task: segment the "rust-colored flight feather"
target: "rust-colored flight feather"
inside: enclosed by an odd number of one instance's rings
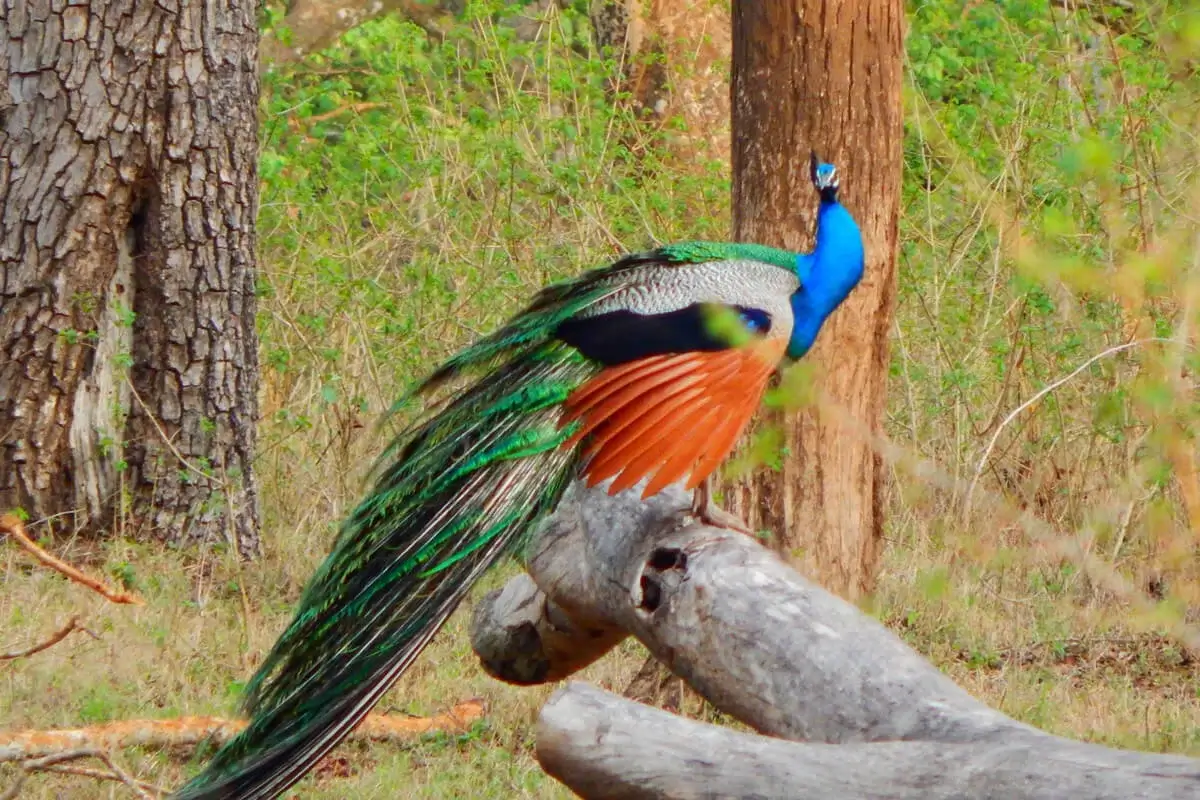
[[[662,401],[640,416],[627,417],[602,426],[601,433],[589,441],[584,448],[584,455],[591,456],[588,466],[589,483],[593,485],[620,472],[636,457],[650,448],[655,448],[668,431],[669,424],[679,411],[692,405],[703,396],[704,386],[698,386]]]
[[[581,419],[584,424],[573,440],[588,438],[583,449],[589,459],[585,472],[589,486],[615,476],[609,492],[614,494],[653,474],[642,494],[645,498],[686,477],[689,490],[704,480],[730,452],[758,406],[769,378],[785,351],[785,339],[765,339],[742,348],[657,355],[604,370],[568,398],[563,423]]]

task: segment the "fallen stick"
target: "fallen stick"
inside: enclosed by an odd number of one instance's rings
[[[20,650],[16,650],[0,653],[0,661],[13,660],[30,656],[48,649],[61,641],[74,631],[80,631],[88,633],[94,639],[100,639],[97,635],[86,627],[80,624],[78,617],[72,617],[64,627],[57,631],[44,641]]]
[[[0,515],[0,531],[5,532],[24,549],[42,564],[62,574],[70,580],[85,586],[114,603],[142,605],[143,601],[135,594],[108,587],[101,581],[87,575],[82,571],[47,552],[29,537],[21,520],[12,514]]]
[[[77,729],[39,730],[0,732],[0,763],[48,757],[59,753],[89,749],[108,751],[120,748],[191,746],[210,740],[218,744],[225,743],[245,727],[247,722],[216,717],[191,716],[172,719],[120,721]],[[426,718],[371,714],[358,726],[350,738],[384,741],[405,741],[430,731],[462,732],[483,715],[485,708],[482,700],[474,699],[460,703],[447,712]]]
[[[747,535],[694,523],[687,515],[691,497],[674,488],[641,504],[635,490],[614,496],[576,486],[528,544],[527,565],[531,579],[519,576],[477,606],[472,642],[490,672],[515,682],[568,673],[575,664],[595,659],[600,645],[619,641],[621,632],[635,635],[656,657],[719,708],[764,734],[810,744],[787,753],[801,769],[775,764],[772,781],[746,785],[736,759],[719,758],[726,745],[752,762],[750,750],[784,744],[764,737],[725,741],[726,729],[692,723],[643,737],[635,727],[663,719],[594,699],[585,725],[583,700],[576,696],[565,712],[551,704],[542,711],[537,748],[547,770],[586,798],[631,797],[1010,797],[1037,800],[1066,797],[1200,797],[1200,761],[1177,756],[1117,750],[1055,737],[1011,718],[975,699],[873,618],[809,581]],[[592,758],[583,751],[608,741],[608,756]],[[510,665],[540,664],[538,671],[513,674]],[[908,774],[921,776],[919,787],[900,791]],[[679,777],[673,785],[657,780],[658,770]],[[830,794],[838,779],[853,790]],[[1111,779],[1111,789],[1094,788]]]

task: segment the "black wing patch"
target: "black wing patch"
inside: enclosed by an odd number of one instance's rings
[[[703,351],[717,351],[729,348],[729,339],[712,331],[706,305],[697,303],[671,312],[660,314],[641,314],[627,310],[620,310],[583,318],[570,319],[560,324],[554,333],[556,337],[576,348],[587,357],[608,367],[662,354]],[[732,306],[748,329],[758,335],[766,335],[771,329],[771,316],[762,309]]]

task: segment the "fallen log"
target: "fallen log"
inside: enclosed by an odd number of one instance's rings
[[[245,720],[203,716],[187,716],[169,719],[126,720],[73,729],[0,731],[0,764],[50,757],[67,752],[86,750],[108,751],[131,747],[165,747],[194,746],[206,741],[222,745],[247,726]],[[430,717],[411,717],[389,714],[369,714],[350,735],[351,739],[398,742],[409,741],[422,734],[434,731],[463,732],[484,714],[484,702],[476,699],[459,703],[447,712]]]
[[[1183,757],[1115,750],[1056,737],[1019,722],[973,698],[876,620],[808,581],[749,536],[696,523],[686,515],[691,497],[674,488],[642,504],[633,490],[610,499],[602,490],[574,487],[553,517],[532,536],[526,555],[529,576],[519,576],[479,603],[472,632],[473,645],[490,674],[519,684],[555,680],[592,661],[627,634],[635,635],[656,657],[719,708],[764,734],[808,744],[801,746],[676,719],[650,709],[605,701],[574,686],[548,703],[538,725],[538,753],[545,769],[584,797],[918,797],[1200,797],[1200,762]],[[774,777],[766,784],[749,783],[733,758],[715,758],[727,748],[748,758],[751,751],[772,756],[761,766]],[[920,776],[909,792],[899,775]],[[830,794],[835,783],[846,791]]]
[[[822,800],[856,800],[869,797],[921,800],[943,798],[1088,798],[1092,800],[1122,800],[1135,797],[1194,799],[1200,795],[1200,763],[1185,759],[1126,752],[1065,740],[1049,753],[1032,741],[1007,738],[958,744],[936,741],[897,741],[841,744],[799,743],[744,733],[690,720],[628,700],[575,681],[552,696],[541,713],[537,733],[537,756],[546,771],[583,797],[593,800],[634,800],[666,798],[811,798]]]

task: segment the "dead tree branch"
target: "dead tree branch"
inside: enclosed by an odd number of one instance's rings
[[[105,751],[131,747],[192,747],[206,741],[223,744],[245,727],[245,721],[210,717],[183,717],[174,719],[122,721],[76,729],[0,732],[0,763],[48,758],[65,753],[94,750]],[[485,709],[483,701],[475,699],[460,703],[447,712],[426,718],[371,714],[358,727],[350,737],[378,741],[406,741],[430,731],[462,732],[483,715]]]
[[[22,521],[13,514],[0,515],[0,531],[7,533],[13,540],[42,564],[62,574],[69,579],[87,587],[114,603],[142,605],[143,601],[137,595],[108,587],[98,579],[90,577],[77,568],[59,559],[46,551],[30,538],[26,532]]]
[[[94,779],[114,781],[125,783],[139,797],[151,800],[156,796],[166,794],[165,790],[137,779],[118,766],[109,755],[100,750],[92,748],[82,748],[49,755],[24,761],[21,765],[21,770],[16,781],[0,796],[0,800],[10,800],[18,796],[28,776],[37,772],[51,771],[79,775]],[[95,758],[104,763],[109,769],[108,773],[81,767],[68,767],[65,762],[79,760],[86,758]]]
[[[72,617],[65,626],[50,636],[48,639],[24,649],[0,653],[0,661],[13,660],[30,656],[48,649],[63,640],[74,631],[80,631],[88,633],[94,639],[100,639],[97,635],[86,627],[80,624],[78,617]]]
[[[940,798],[1087,798],[1091,800],[1120,800],[1131,797],[1194,798],[1200,790],[1200,764],[1184,759],[1149,758],[1076,742],[1047,754],[1032,750],[1029,741],[1010,740],[951,743],[931,741],[899,741],[837,744],[789,742],[696,722],[574,682],[551,697],[540,716],[537,737],[537,757],[547,772],[588,800],[611,799],[738,797],[843,800],[885,796],[894,800],[936,800]]]
[[[977,701],[877,621],[808,581],[748,536],[688,522],[689,497],[674,489],[640,504],[636,490],[610,498],[601,491],[575,488],[531,541],[526,559],[533,583],[521,576],[483,600],[477,611],[472,640],[491,674],[525,684],[540,674],[559,676],[598,657],[596,650],[620,640],[620,631],[636,635],[660,660],[716,706],[763,733],[789,740],[823,744],[790,745],[700,725],[572,688],[545,707],[539,728],[539,756],[548,770],[586,798],[740,796],[793,797],[1011,797],[1038,800],[1068,796],[1174,798],[1200,794],[1200,762],[1181,757],[1110,749],[1055,737],[1017,721]],[[760,757],[773,782],[760,784],[723,753]],[[901,776],[922,778],[910,787]],[[572,647],[570,631],[580,631]]]

